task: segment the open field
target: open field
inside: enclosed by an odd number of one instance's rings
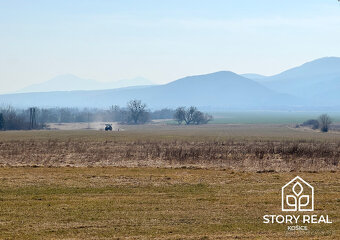
[[[83,129],[90,130],[104,130],[106,122],[88,122],[90,123],[84,122],[77,122],[75,123],[51,123],[47,124],[47,128],[51,130],[85,130]],[[113,130],[118,130],[118,127],[113,123],[111,123],[113,128]]]
[[[326,112],[314,111],[291,111],[293,112],[287,111],[248,111],[246,112],[238,111],[236,112],[216,112],[212,114],[215,116],[213,123],[218,124],[216,123],[241,124],[239,123],[248,124],[300,124],[309,119],[318,119],[319,116]],[[333,122],[340,123],[340,112],[335,111],[333,112],[328,112]]]
[[[169,126],[156,124],[140,126],[124,126],[124,131],[109,132],[90,130],[14,131],[0,132],[0,239],[274,239],[340,239],[340,179],[339,170],[340,148],[340,134],[335,132],[323,133],[306,129],[297,129],[284,125],[241,125],[213,124],[198,126]],[[281,187],[298,174],[315,187],[315,210],[313,214],[329,216],[332,224],[307,224],[308,231],[288,231],[286,224],[263,224],[263,214],[281,214]]]
[[[0,168],[0,236],[4,239],[119,239],[230,239],[274,239],[339,239],[340,235],[339,213],[340,209],[340,175],[336,173],[299,173],[299,175],[315,186],[316,210],[313,214],[328,214],[333,224],[308,224],[308,231],[288,232],[286,224],[264,224],[261,217],[265,214],[281,214],[280,195],[281,187],[298,173],[241,173],[220,170],[194,169],[121,168],[67,168]]]
[[[215,118],[208,124],[290,124],[294,125],[296,124],[300,124],[310,119],[318,119],[319,116],[325,113],[321,111],[229,111],[227,112],[210,112]],[[340,111],[326,111],[331,118],[333,123],[340,124]],[[177,122],[173,120],[166,121],[170,124],[177,124]]]
[[[7,166],[92,166],[161,167],[180,167],[221,168],[245,171],[274,171],[278,172],[287,171],[338,171],[340,156],[340,133],[322,133],[304,129],[294,129],[284,125],[219,125],[191,126],[172,126],[160,125],[124,126],[125,131],[115,132],[108,132],[88,130],[70,131],[23,131],[1,132],[0,137],[0,166]]]

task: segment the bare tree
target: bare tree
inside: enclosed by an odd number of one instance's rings
[[[184,107],[178,107],[175,111],[174,118],[178,123],[179,125],[182,124],[183,121],[185,121],[186,112]]]
[[[192,123],[194,118],[194,114],[197,110],[197,108],[193,106],[192,106],[186,111],[184,120],[187,125],[188,125]]]
[[[193,115],[193,123],[197,125],[201,124],[202,122],[203,124],[204,118],[204,113],[203,113],[200,111],[195,111]]]
[[[212,120],[213,119],[211,115],[203,113],[203,112],[197,110],[197,108],[193,106],[190,107],[187,111],[185,107],[181,107],[177,108],[174,115],[174,119],[180,124],[184,121],[186,125],[193,124],[197,124],[195,125],[201,124],[205,124]]]
[[[144,104],[139,100],[130,100],[132,101],[128,102],[127,106],[129,113],[129,118],[128,123],[129,122],[133,121],[132,122],[135,124],[148,122],[148,113],[146,110],[146,104]],[[130,119],[132,120],[130,121],[129,121]]]
[[[6,130],[15,130],[28,129],[29,127],[28,121],[26,121],[25,114],[25,112],[20,110],[16,110],[12,107],[11,106],[7,106],[7,107],[0,109],[1,114],[2,112],[3,120],[3,129]]]
[[[195,113],[193,115],[193,123],[197,125],[202,124],[206,124],[214,118],[212,116],[208,114],[204,114],[203,112],[199,111],[195,111]]]
[[[329,128],[329,126],[332,122],[330,117],[326,114],[322,114],[319,118],[320,128],[322,132],[328,132]]]

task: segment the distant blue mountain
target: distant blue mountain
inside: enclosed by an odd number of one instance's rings
[[[289,95],[280,94],[267,88],[252,80],[248,79],[229,71],[223,71],[204,75],[192,76],[183,78],[162,86],[157,87],[155,93],[163,104],[175,106],[187,105],[194,105],[204,107],[227,108],[249,108],[265,106],[273,106],[284,105],[291,101]]]
[[[293,68],[276,75],[262,79],[262,84],[270,89],[295,96],[301,98],[312,100],[316,103],[326,100],[329,104],[333,104],[332,102],[328,102],[328,92],[332,92],[336,89],[340,89],[340,58],[334,57],[327,57],[308,62],[298,67]],[[334,99],[340,100],[340,93],[339,97]]]
[[[110,89],[126,87],[135,86],[154,85],[150,80],[140,77],[110,82],[99,82],[95,80],[89,79],[83,79],[78,77],[71,74],[67,74],[65,75],[61,75],[44,82],[36,84],[31,85],[17,91],[22,93],[25,92],[39,92],[62,91],[87,90],[93,90]]]
[[[50,107],[54,106],[85,107],[108,107],[115,104],[123,106],[131,99],[139,99],[147,103],[149,107],[154,108],[185,106],[195,105],[202,108],[217,109],[234,109],[238,108],[245,109],[262,108],[283,106],[296,104],[297,99],[285,94],[280,94],[267,88],[252,80],[243,77],[232,72],[222,71],[214,73],[202,75],[186,77],[164,85],[139,87],[140,88],[124,88],[108,90],[84,91],[68,91],[33,93],[27,93],[0,95],[0,102],[22,107],[33,106],[37,106]]]
[[[241,76],[242,76],[249,79],[254,80],[258,82],[261,82],[267,78],[268,77],[263,75],[251,73],[246,73],[248,74],[241,74]]]
[[[242,76],[228,71],[217,72],[209,74],[185,77],[163,85],[141,86],[103,90],[81,91],[61,91],[34,93],[24,93],[0,95],[0,103],[21,107],[35,106],[46,107],[102,107],[106,108],[116,104],[124,107],[130,99],[139,99],[148,104],[151,109],[194,105],[203,109],[218,110],[235,110],[266,109],[270,110],[311,109],[329,109],[340,110],[340,58],[328,57],[315,60],[273,76],[268,77],[254,74],[246,74]],[[79,81],[78,85],[83,84]]]

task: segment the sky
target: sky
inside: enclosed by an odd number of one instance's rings
[[[11,92],[32,84],[46,81],[56,76],[64,74],[73,74],[80,77],[105,82],[133,78],[139,76],[160,84],[172,81],[185,76],[202,74],[225,70],[241,73],[256,73],[266,75],[273,75],[290,68],[321,57],[332,56],[340,56],[340,3],[336,0],[255,0],[95,0],[21,0],[0,0],[0,93]]]

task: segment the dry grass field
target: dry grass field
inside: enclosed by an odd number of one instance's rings
[[[0,238],[5,239],[275,239],[340,239],[340,213],[340,175],[336,173],[299,173],[305,179],[315,186],[316,210],[313,214],[328,214],[333,224],[308,224],[309,231],[288,232],[286,224],[264,224],[261,217],[265,214],[281,214],[280,195],[281,187],[298,173],[244,173],[210,169],[171,169],[149,168],[117,168],[113,167],[75,168],[63,167],[65,168],[0,168]]]
[[[340,239],[340,177],[339,170],[340,148],[340,135],[336,133],[326,133],[290,128],[284,125],[219,125],[200,126],[124,126],[124,131],[110,132],[89,130],[61,131],[22,131],[0,132],[0,239],[275,239]],[[263,214],[281,214],[281,187],[298,174],[315,187],[315,215],[329,215],[333,224],[308,224],[308,231],[288,231],[286,224],[263,224]]]
[[[338,171],[340,156],[340,133],[323,133],[292,128],[282,125],[226,125],[186,126],[171,126],[147,125],[145,126],[125,126],[124,131],[116,132],[110,132],[87,130],[65,131],[33,131],[1,132],[0,137],[0,166],[44,166],[48,167],[71,166],[115,166],[138,167],[142,166],[149,167],[186,167],[221,168],[245,171],[273,171],[277,172],[302,171]]]

